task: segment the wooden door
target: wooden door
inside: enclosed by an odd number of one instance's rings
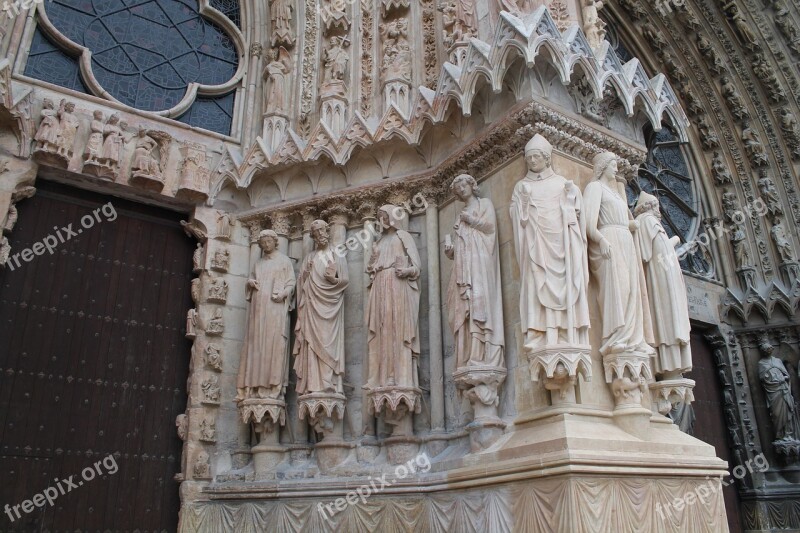
[[[13,255],[54,234],[64,239],[54,250],[0,271],[0,476],[0,505],[11,505],[13,523],[5,511],[0,519],[1,531],[134,531],[174,531],[177,527],[179,504],[178,485],[173,478],[180,468],[181,443],[176,434],[174,419],[185,410],[190,344],[184,337],[186,311],[191,307],[190,295],[192,243],[179,226],[181,215],[40,181],[36,196],[19,204],[19,222],[10,237]],[[32,498],[52,486],[60,491],[51,506],[47,503],[17,517],[12,507]],[[65,238],[68,225],[76,235]],[[66,483],[70,475],[75,488]]]
[[[735,465],[729,444],[729,432],[726,425],[724,411],[723,389],[710,347],[700,333],[691,335],[693,370],[685,376],[696,381],[694,392],[695,399],[693,405],[696,418],[694,428],[694,437],[714,446],[718,457],[729,463],[729,474],[725,480],[729,484],[723,490],[730,532],[737,533],[742,531],[741,521],[739,513],[740,503],[737,483],[730,472]]]

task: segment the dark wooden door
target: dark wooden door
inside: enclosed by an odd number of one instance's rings
[[[729,463],[729,475],[725,480],[728,484],[723,490],[730,532],[739,533],[742,529],[739,511],[740,505],[737,483],[730,471],[736,466],[729,445],[729,433],[725,422],[723,388],[710,347],[701,334],[692,333],[691,339],[693,370],[685,376],[696,381],[694,392],[695,399],[693,405],[696,418],[694,429],[694,437],[714,446],[718,457]]]
[[[19,221],[10,238],[13,255],[52,234],[65,236],[68,224],[77,235],[58,244],[53,254],[45,253],[0,272],[0,477],[0,505],[10,505],[13,523],[5,511],[0,519],[0,531],[176,531],[179,507],[178,485],[173,478],[180,468],[181,443],[175,432],[174,417],[185,410],[190,344],[184,339],[185,315],[192,302],[190,296],[192,244],[180,228],[178,214],[160,210],[39,181],[37,195],[19,204]],[[50,487],[60,490],[52,506],[47,503],[17,518],[13,508]],[[68,477],[77,487],[69,490]]]

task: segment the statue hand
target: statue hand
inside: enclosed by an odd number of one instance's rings
[[[274,293],[273,294],[271,299],[275,302],[277,303],[284,302],[288,296],[288,292],[286,291],[278,291]]]
[[[444,248],[445,255],[450,259],[453,260],[454,256],[454,246],[452,245],[445,245]]]
[[[600,242],[600,248],[601,254],[604,259],[610,259],[611,257],[612,248],[609,242],[604,238]]]
[[[640,226],[639,222],[635,220],[630,220],[629,223],[629,231],[634,232],[638,230]]]
[[[461,213],[460,214],[460,220],[464,222],[469,225],[474,225],[475,221],[475,220],[469,213],[463,212]]]
[[[248,279],[247,285],[248,287],[254,290],[260,290],[260,285],[258,281],[254,279],[250,279],[249,281]]]

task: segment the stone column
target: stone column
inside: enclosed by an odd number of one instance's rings
[[[374,237],[376,229],[376,204],[372,201],[365,201],[359,206],[358,213],[362,221],[364,231],[369,237],[364,240],[363,247],[363,296],[364,328],[365,333],[364,360],[362,364],[362,381],[359,385],[359,389],[367,382],[368,372],[368,366],[366,362],[368,350],[367,351],[366,340],[368,333],[366,330],[366,311],[368,307],[369,299],[369,277],[366,273],[367,267],[372,253]],[[362,417],[362,426],[363,434],[369,438],[374,439],[375,435],[375,418],[369,413],[368,404],[369,399],[365,390],[361,389],[362,393],[361,411]]]
[[[428,286],[428,309],[430,364],[430,398],[431,410],[430,417],[432,432],[445,432],[444,399],[442,333],[441,304],[441,289],[439,243],[439,212],[434,193],[431,189],[424,191],[426,207],[427,264]]]
[[[288,214],[285,212],[276,212],[271,215],[272,229],[278,234],[279,246],[279,251],[284,254],[288,255],[289,251],[289,235],[291,231],[291,223]]]
[[[330,207],[322,213],[323,218],[328,222],[331,227],[331,240],[333,247],[337,246],[344,243],[347,237],[347,225],[349,221],[349,217],[350,213],[346,206],[339,204]]]

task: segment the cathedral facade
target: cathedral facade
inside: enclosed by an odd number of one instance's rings
[[[17,0],[4,3],[0,32],[0,294],[0,469],[18,484],[3,488],[9,530],[58,529],[220,531],[775,531],[800,529],[800,195],[800,7],[787,0],[360,0],[129,0],[125,1]],[[74,475],[82,485],[48,500],[48,485]]]

